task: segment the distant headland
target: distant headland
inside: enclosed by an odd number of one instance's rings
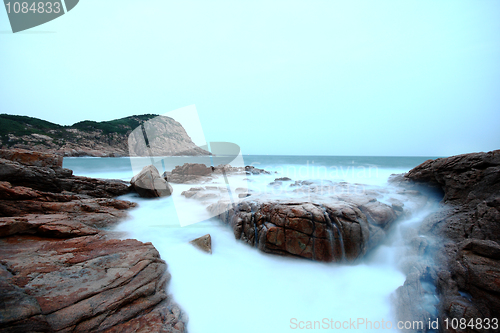
[[[113,120],[100,122],[85,120],[69,126],[64,126],[33,117],[4,114],[0,114],[0,147],[4,149],[17,148],[66,156],[73,156],[114,157],[129,156],[128,139],[129,134],[135,129],[151,119],[156,118],[154,123],[161,126],[167,135],[162,136],[161,149],[166,156],[189,155],[210,155],[210,153],[196,146],[180,123],[171,118],[154,114],[136,115]]]

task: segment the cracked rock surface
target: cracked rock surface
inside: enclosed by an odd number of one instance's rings
[[[0,332],[185,332],[186,317],[167,293],[167,285],[170,278],[166,264],[152,244],[130,239],[125,240],[113,239],[118,235],[104,230],[126,216],[125,209],[135,207],[134,203],[110,198],[117,187],[128,192],[128,186],[118,182],[71,176],[71,172],[61,168],[58,158],[45,153],[13,154],[15,161],[0,160],[0,220]],[[74,184],[70,187],[74,192],[57,187],[65,182]],[[23,171],[13,177],[9,176],[13,167]]]

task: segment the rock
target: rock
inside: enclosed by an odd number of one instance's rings
[[[125,194],[129,192],[129,185],[121,180],[105,180],[83,177],[73,176],[71,170],[62,168],[58,166],[55,167],[41,166],[36,165],[48,164],[47,160],[51,160],[42,155],[42,162],[38,163],[31,161],[27,164],[22,164],[18,162],[0,158],[0,181],[6,181],[15,186],[23,186],[42,191],[59,193],[65,191],[85,195],[92,197],[112,197]],[[13,157],[20,160],[19,155],[13,154]],[[38,156],[35,154],[28,156]]]
[[[279,178],[275,178],[274,182],[275,181],[291,181],[293,180],[288,177],[281,177]]]
[[[197,248],[201,250],[210,254],[212,254],[211,242],[211,238],[210,234],[205,234],[207,235],[202,236],[191,241],[189,243],[193,245]]]
[[[142,197],[150,198],[168,196],[172,194],[173,190],[170,184],[161,177],[157,169],[152,165],[148,165],[143,168],[140,173],[133,177],[131,181],[132,186],[137,193]]]
[[[358,194],[343,190],[349,187],[349,183],[334,183],[330,181],[296,181],[290,190],[294,195],[294,201],[281,201],[266,193],[253,193],[251,197],[236,204],[223,199],[206,207],[212,216],[218,216],[221,221],[229,225],[233,230],[235,237],[267,253],[304,258],[318,261],[353,262],[361,258],[384,240],[388,231],[398,218],[411,214],[405,207],[405,202],[411,202],[410,207],[424,206],[428,199],[417,191],[413,196],[395,192],[389,193],[383,188],[373,187]],[[378,201],[377,197],[395,204],[390,205]],[[238,198],[246,198],[249,194],[243,193]],[[194,198],[197,192],[187,193]],[[339,187],[342,191],[335,191]]]
[[[380,242],[381,238],[371,236],[376,234],[378,229],[384,236],[385,234],[380,227],[369,223],[365,214],[353,204],[343,201],[333,201],[329,203],[319,204],[304,202],[289,202],[269,201],[264,202],[256,201],[244,201],[234,206],[230,203],[220,201],[207,207],[213,215],[218,215],[222,221],[232,227],[235,237],[267,253],[310,259],[318,261],[334,262],[345,261],[352,262],[363,257],[368,251]]]
[[[445,203],[457,200],[461,203],[477,200],[483,200],[496,195],[500,192],[500,175],[498,171],[500,167],[500,149],[486,153],[478,153],[466,154],[426,161],[408,172],[405,177],[413,182],[441,188],[445,194],[443,199]]]
[[[270,172],[263,169],[256,168],[253,166],[245,166],[245,168],[246,174],[251,175],[268,174],[270,174]]]
[[[207,167],[207,166],[203,164],[190,163],[186,163],[182,166],[177,166],[173,169],[171,173],[173,174],[188,175],[203,176],[210,175],[213,171],[212,167]]]
[[[219,165],[215,167],[208,167],[204,164],[186,163],[182,166],[177,166],[170,172],[164,172],[163,177],[168,181],[172,183],[201,183],[211,181],[215,177],[222,175],[249,174],[269,174],[269,172],[263,169],[257,169],[252,166],[240,167],[233,167],[230,165]]]
[[[0,158],[17,162],[21,164],[33,166],[44,167],[48,167],[53,168],[62,167],[63,160],[62,156],[51,154],[31,151],[20,149],[0,149]]]
[[[472,319],[500,317],[500,288],[498,282],[500,278],[500,204],[500,150],[484,153],[473,153],[426,161],[408,172],[398,183],[408,189],[435,191],[442,200],[440,209],[426,218],[418,231],[430,239],[434,239],[432,247],[426,251],[433,253],[433,263],[429,265],[429,270],[436,273],[426,275],[419,271],[416,277],[407,277],[407,290],[418,290],[418,285],[425,282],[435,287],[439,302],[436,306],[438,318],[442,321],[446,319],[463,318],[468,322]],[[428,315],[429,311],[418,307],[418,302],[402,297],[397,300],[398,306],[406,309],[407,316],[400,316],[399,320],[416,320]]]
[[[211,175],[214,169],[213,167],[208,167],[203,164],[190,163],[186,163],[181,166],[177,166],[170,172],[164,172],[163,177],[168,181],[174,183],[196,183],[210,181],[212,178],[208,176]]]
[[[26,331],[32,331],[36,328],[48,331],[98,332],[122,325],[130,320],[146,314],[168,297],[165,292],[165,285],[170,278],[166,270],[166,265],[152,245],[134,240],[123,240],[107,239],[101,235],[83,236],[62,240],[40,237],[16,235],[17,236],[0,239],[1,264],[13,275],[0,278],[3,296],[7,296],[7,307],[1,309],[0,327],[9,330],[22,328]],[[163,321],[158,313],[155,320]]]
[[[13,187],[9,182],[0,182],[0,216],[8,217],[17,216],[23,216],[27,214],[66,214],[66,218],[72,215],[79,215],[80,218],[86,218],[88,214],[98,215],[100,220],[105,220],[108,225],[116,223],[124,214],[121,210],[134,207],[135,203],[121,200],[102,198],[88,198],[84,196],[71,193],[64,194],[60,193],[43,192],[20,186]]]
[[[373,202],[369,202],[365,204],[359,206],[362,212],[366,215],[369,222],[383,228],[387,228],[396,220],[398,216],[397,211],[401,210],[396,210],[392,207],[378,201]]]
[[[11,166],[23,174],[13,176],[14,181],[26,185],[16,186],[6,181],[0,181],[0,219],[0,332],[112,332],[185,332],[185,323],[187,319],[166,293],[166,285],[170,279],[165,263],[151,243],[144,243],[134,240],[122,240],[112,239],[113,234],[100,229],[110,227],[126,215],[125,210],[136,205],[131,202],[109,198],[113,192],[121,192],[119,183],[82,177],[73,177],[71,173],[51,164],[51,159],[43,154],[40,164],[30,158],[39,154],[24,154],[22,158],[14,154],[12,158],[27,164],[2,159],[4,176]],[[76,192],[67,192],[65,186]],[[31,180],[36,188],[29,187]],[[48,191],[52,187],[56,192]]]

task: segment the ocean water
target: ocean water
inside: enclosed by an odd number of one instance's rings
[[[138,207],[130,211],[129,217],[116,227],[117,231],[125,232],[126,237],[153,243],[167,263],[172,277],[168,291],[189,316],[188,329],[189,333],[242,333],[267,332],[272,333],[301,331],[310,327],[314,331],[355,329],[364,332],[397,332],[390,295],[404,283],[405,276],[399,267],[406,245],[400,234],[408,229],[415,228],[433,208],[429,205],[423,208],[408,201],[404,205],[413,212],[411,216],[395,225],[391,236],[368,256],[356,264],[320,263],[265,254],[235,239],[232,230],[211,216],[205,208],[207,204],[180,196],[181,192],[196,185],[172,184],[174,192],[171,197],[156,199],[143,199],[132,193],[120,198],[138,202]],[[406,172],[431,157],[337,157],[315,156],[243,156],[244,164],[271,171],[271,175],[251,175],[220,176],[203,185],[245,187],[252,195],[281,199],[292,198],[295,194],[289,184],[297,180],[308,180],[319,183],[329,182],[333,183],[346,182],[353,193],[361,193],[369,189],[376,189],[391,197],[396,191],[387,182],[389,175]],[[151,159],[138,157],[132,164],[130,158],[65,158],[63,166],[74,170],[74,174],[92,177],[130,180],[139,165],[151,164]],[[212,236],[212,255],[202,253],[187,242],[208,233]],[[185,162],[182,157],[169,157],[158,161],[153,161],[161,173]],[[288,177],[294,180],[275,187],[268,185],[278,177]],[[206,158],[190,158],[190,162],[207,162]],[[195,222],[181,227],[186,216]],[[329,200],[317,195],[309,200]]]

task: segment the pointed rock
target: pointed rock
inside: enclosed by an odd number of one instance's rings
[[[191,241],[190,240],[190,244],[194,245],[197,248],[201,250],[210,254],[212,254],[211,243],[211,238],[210,234],[205,234],[207,235],[202,236]]]
[[[154,165],[148,165],[143,168],[141,172],[132,178],[131,183],[136,192],[142,197],[150,198],[168,196],[172,194],[173,190],[171,185],[160,176],[158,171]]]

